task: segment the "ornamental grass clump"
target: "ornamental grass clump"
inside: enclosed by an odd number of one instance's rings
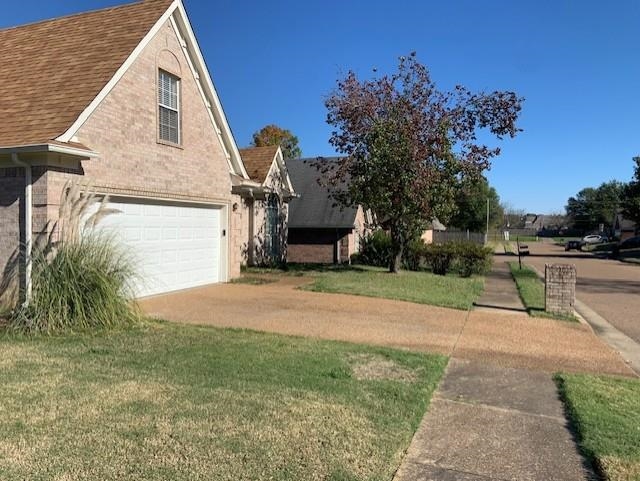
[[[47,234],[35,240],[32,258],[32,297],[16,309],[11,317],[11,327],[15,330],[27,333],[51,333],[63,330],[83,330],[95,328],[108,328],[133,322],[138,319],[138,312],[134,302],[132,283],[136,277],[133,260],[118,242],[116,238],[105,231],[96,229],[101,220],[117,211],[108,208],[108,197],[103,197],[94,213],[92,208],[98,201],[97,195],[84,191],[78,184],[68,184],[63,191],[58,221],[46,227]]]

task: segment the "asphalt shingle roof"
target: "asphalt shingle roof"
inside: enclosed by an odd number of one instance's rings
[[[0,146],[14,146],[45,143],[63,134],[73,123],[109,81],[131,53],[171,4],[171,0],[145,0],[140,2],[0,30],[0,45],[2,49],[2,66],[0,76]]]
[[[265,181],[278,149],[278,146],[265,146],[261,147],[255,147],[240,149],[240,154],[250,179],[257,182],[262,183]]]
[[[329,187],[321,185],[318,182],[322,175],[312,163],[316,158],[286,160],[286,165],[294,190],[300,197],[291,200],[289,204],[289,217],[288,224],[289,228],[350,228],[354,227],[357,210],[355,207],[344,207],[333,204],[337,203],[331,198]],[[322,162],[335,162],[337,158],[323,158]]]

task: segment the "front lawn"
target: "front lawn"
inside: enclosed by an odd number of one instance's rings
[[[339,293],[392,299],[459,309],[470,309],[475,301],[480,297],[484,288],[484,281],[482,277],[461,278],[453,274],[445,276],[441,276],[426,272],[402,271],[398,274],[389,274],[386,269],[359,266],[354,268],[316,273],[314,281],[303,288],[314,291],[321,292]]]
[[[533,269],[523,263],[521,270],[518,262],[509,262],[510,270],[516,284],[519,295],[529,315],[539,317],[545,317],[562,320],[577,321],[574,316],[565,316],[549,313],[545,311],[545,287],[544,282],[540,280],[537,274]]]
[[[573,425],[578,434],[580,446],[587,458],[591,460],[607,481],[640,481],[640,380],[587,375],[561,374],[556,376],[560,392]]]
[[[0,411],[0,480],[197,480],[390,480],[424,413],[446,363],[445,357],[372,347],[235,330],[226,330],[154,322],[135,329],[54,337],[19,338],[8,335],[0,336]]]

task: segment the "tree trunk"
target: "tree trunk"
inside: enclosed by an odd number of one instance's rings
[[[397,274],[399,271],[401,267],[402,255],[402,248],[396,255],[392,256],[390,264],[390,273],[392,273]]]
[[[389,268],[389,273],[398,273],[401,267],[402,256],[403,250],[403,245],[402,238],[395,226],[391,226],[390,230],[391,244],[391,252]]]

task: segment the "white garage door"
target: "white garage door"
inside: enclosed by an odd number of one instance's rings
[[[106,229],[123,242],[134,258],[140,279],[136,284],[136,296],[141,297],[218,282],[220,281],[220,209],[204,207],[197,207],[174,204],[153,204],[119,200],[110,203],[109,207],[121,211],[104,218],[99,225],[99,229]]]

